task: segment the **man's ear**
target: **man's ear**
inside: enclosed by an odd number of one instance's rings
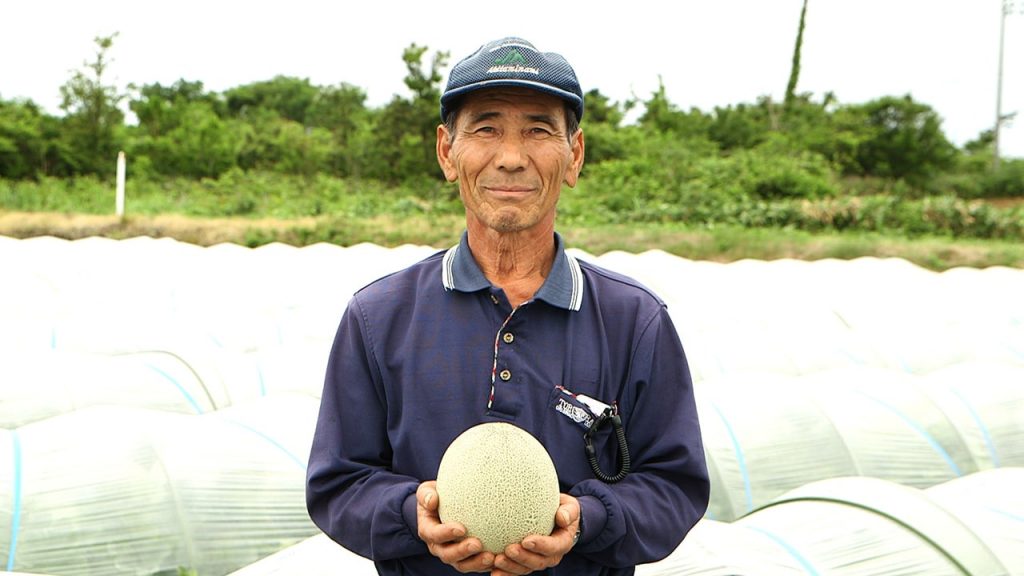
[[[437,138],[436,149],[438,162],[448,182],[454,182],[458,179],[458,174],[451,156],[452,140],[445,124],[440,124],[437,128]]]
[[[584,135],[582,129],[578,129],[571,139],[572,161],[567,167],[564,182],[570,187],[575,187],[584,162],[585,144]]]

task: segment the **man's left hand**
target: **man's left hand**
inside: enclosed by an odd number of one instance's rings
[[[529,535],[521,543],[509,545],[502,553],[496,556],[491,576],[502,576],[523,575],[558,565],[573,546],[579,527],[580,507],[576,498],[566,494],[560,494],[560,503],[555,515],[555,528],[549,536]]]

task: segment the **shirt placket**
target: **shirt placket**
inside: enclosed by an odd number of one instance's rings
[[[510,381],[512,376],[511,372],[507,367],[502,369],[499,374],[499,354],[502,343],[511,344],[514,338],[511,332],[507,332],[507,327],[514,316],[521,306],[517,306],[511,310],[509,314],[502,323],[495,336],[494,343],[492,371],[491,372],[491,386],[488,398],[487,410],[490,411],[493,407],[496,391],[496,384],[498,377],[504,382]]]

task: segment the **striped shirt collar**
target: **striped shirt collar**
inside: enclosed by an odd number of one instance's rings
[[[555,232],[556,254],[552,268],[544,283],[535,295],[533,299],[542,300],[554,306],[573,311],[580,311],[584,289],[584,284],[579,262],[564,251],[564,243],[560,235]],[[469,293],[492,287],[482,272],[473,257],[468,244],[468,234],[464,232],[459,244],[447,250],[443,258],[442,271],[442,282],[445,289]]]

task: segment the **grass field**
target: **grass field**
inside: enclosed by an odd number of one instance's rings
[[[569,246],[597,255],[614,250],[638,253],[655,248],[690,259],[726,262],[748,258],[766,260],[789,258],[811,260],[827,258],[850,259],[860,257],[899,257],[936,271],[961,266],[981,268],[992,266],[1024,267],[1024,245],[1018,241],[953,239],[942,237],[905,238],[874,233],[854,232],[814,234],[798,230],[728,226],[698,227],[651,223],[559,226]],[[345,245],[367,242],[388,246],[410,244],[446,247],[456,242],[463,227],[462,217],[446,214],[348,218],[324,216],[289,219],[253,218],[204,218],[169,215],[124,217],[46,212],[4,212],[0,212],[0,235],[18,238],[46,236],[74,239],[96,236],[127,238],[139,236],[166,237],[205,246],[226,242],[254,246],[276,241],[298,246],[324,241]]]

